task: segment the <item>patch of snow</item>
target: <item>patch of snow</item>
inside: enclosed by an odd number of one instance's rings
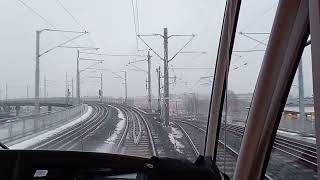
[[[171,126],[170,133],[169,131],[168,136],[170,141],[174,146],[177,152],[182,153],[183,153],[182,149],[186,147],[177,139],[181,139],[183,135],[183,134],[180,130],[176,128]]]
[[[85,120],[89,117],[92,112],[92,108],[93,107],[89,106],[86,113],[84,114],[80,117],[70,122],[55,129],[51,130],[39,135],[25,141],[9,146],[10,149],[25,149],[40,142],[45,140],[50,137],[56,135],[56,134],[69,128]]]
[[[306,142],[308,142],[314,144],[316,143],[316,138],[314,137],[307,137],[301,136],[301,134],[290,132],[285,131],[281,130],[278,130],[278,133],[283,136],[292,138]]]
[[[115,129],[112,134],[109,138],[105,140],[103,145],[97,148],[97,151],[100,152],[111,152],[115,143],[116,140],[118,136],[121,132],[124,127],[125,127],[126,121],[126,120],[122,111],[118,108],[110,105],[112,107],[116,109],[117,109],[118,113],[119,122],[117,124]]]
[[[316,141],[316,138],[314,137],[304,137],[307,139],[314,141]]]
[[[293,136],[298,136],[299,134],[291,132],[279,130],[276,132],[280,133]]]

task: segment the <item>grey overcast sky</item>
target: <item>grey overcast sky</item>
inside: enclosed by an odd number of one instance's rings
[[[163,33],[163,28],[167,26],[169,34],[193,34],[197,35],[190,44],[186,47],[185,51],[206,51],[206,54],[179,54],[170,64],[171,68],[196,68],[201,67],[214,68],[226,0],[133,0],[134,6],[139,22],[138,34],[146,34]],[[59,0],[21,0],[32,8],[58,29],[82,31],[84,27],[90,34],[82,37],[67,45],[74,46],[78,45],[100,47],[99,53],[120,54],[137,54],[137,48],[132,4],[132,0]],[[47,28],[54,28],[27,8],[18,0],[1,0],[0,4],[2,8],[0,15],[1,32],[0,37],[0,80],[1,98],[5,97],[5,86],[8,85],[8,98],[26,97],[27,86],[30,86],[29,96],[34,97],[35,49],[35,31]],[[241,9],[234,50],[266,49],[264,46],[239,34],[239,32],[271,32],[272,22],[277,6],[277,0],[244,0]],[[64,96],[65,90],[65,72],[75,80],[76,64],[76,49],[56,49],[42,56],[40,60],[41,86],[45,77],[49,80],[47,89],[49,96]],[[237,93],[248,93],[253,92],[255,83],[263,57],[263,52],[256,52],[252,53],[233,53],[231,69],[249,63],[230,73],[229,88]],[[171,93],[195,92],[209,95],[212,85],[205,85],[206,81],[199,81],[200,77],[213,75],[213,70],[185,70],[177,69],[169,71],[171,76],[176,75],[178,79],[176,84],[171,85],[170,89]],[[147,93],[145,86],[146,75],[144,72],[128,71],[128,96],[143,96]],[[108,96],[123,97],[124,93],[124,87],[121,80],[116,78],[108,71],[104,71],[103,76],[104,95]],[[80,55],[85,58],[101,58],[105,60],[102,66],[116,72],[132,69],[125,65],[130,61],[141,60],[128,57],[101,57],[90,55]],[[66,40],[66,37],[73,37],[75,34],[44,32],[41,36],[41,52]],[[93,73],[82,73],[82,95],[97,95],[99,87],[99,80],[85,77],[100,75]],[[310,96],[312,94],[310,53],[308,49],[303,58],[304,62],[306,95]],[[169,39],[169,55],[172,56],[176,52],[188,41],[188,37],[178,37]],[[156,73],[155,68],[164,64],[155,54],[152,54],[152,86],[153,96],[157,93]],[[163,56],[163,40],[159,37],[144,37],[145,41]],[[80,22],[81,28],[64,9],[60,6],[59,1]],[[268,35],[253,35],[259,40],[267,43]],[[136,63],[136,65],[146,70],[146,62]],[[146,49],[145,45],[139,39],[138,44],[139,49]],[[81,62],[81,68],[88,66],[89,62]],[[298,91],[291,91],[296,95]]]

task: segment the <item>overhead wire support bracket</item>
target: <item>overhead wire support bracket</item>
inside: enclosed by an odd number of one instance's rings
[[[208,52],[204,51],[181,51],[180,54],[205,54]]]
[[[103,63],[101,61],[99,62],[97,62],[79,71],[79,73],[80,73],[90,68],[92,68],[92,67],[97,65],[98,64]]]
[[[85,52],[78,52],[81,54],[95,55],[104,56],[112,56],[127,57],[145,57],[145,55],[131,54],[113,54],[101,53]]]
[[[256,35],[270,35],[270,33],[266,32],[240,32],[239,33],[244,34],[248,34],[251,35],[249,34]]]
[[[147,59],[143,59],[143,60],[129,61],[129,63],[128,64],[140,62],[147,61]]]
[[[42,31],[59,32],[70,33],[87,34],[90,32],[84,31],[78,31],[66,30],[52,29],[43,29]]]
[[[117,78],[124,79],[122,80],[126,79],[124,78],[115,72],[110,72],[113,74],[117,76]]]
[[[158,35],[162,37],[164,36],[160,34],[155,34],[153,35],[137,35],[140,40],[155,54],[162,60],[164,60],[164,58],[162,57],[152,48],[144,41],[145,40],[140,37],[143,36],[157,36]]]
[[[258,42],[258,43],[263,45],[266,46],[267,46],[267,44],[259,40],[257,40],[257,39],[247,35],[247,33],[239,32],[239,34],[244,36],[254,41]]]
[[[146,73],[148,73],[148,71],[144,70],[144,69],[137,66],[131,63],[132,64],[128,63],[130,65],[134,67],[138,70],[142,71]]]
[[[40,54],[39,57],[40,57],[45,54],[55,49],[68,43],[86,34],[87,33],[83,33],[83,34],[78,35],[72,38],[67,40],[62,43],[47,50]]]
[[[101,59],[97,59],[85,58],[79,58],[79,60],[88,61],[94,61],[98,62],[102,62],[105,61]]]
[[[187,43],[176,53],[173,55],[173,57],[168,60],[168,62],[172,61],[187,45],[192,41],[195,36],[194,34],[192,35],[188,35],[191,36],[191,37]],[[169,37],[175,36],[179,36],[177,35],[172,35],[170,36]],[[188,36],[186,35],[180,35],[183,36]]]
[[[57,46],[60,48],[71,48],[72,50],[72,48],[76,49],[89,50],[89,49],[92,50],[97,50],[100,48],[92,47],[78,46],[65,46],[61,45],[63,46]]]
[[[265,50],[263,49],[254,49],[252,50],[234,50],[231,52],[235,53],[239,53],[244,52],[242,53],[251,52],[265,52]]]
[[[172,35],[168,36],[168,40],[170,37],[190,37],[190,36],[194,37],[197,35],[193,34],[189,35],[185,35],[181,34],[183,35]]]

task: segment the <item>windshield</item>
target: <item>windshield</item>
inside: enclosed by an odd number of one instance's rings
[[[206,129],[214,70],[225,6],[225,1],[187,1],[183,0],[151,1],[134,0],[120,1],[63,1],[59,0],[41,1],[18,0],[1,2],[1,6],[6,10],[1,12],[2,16],[1,22],[3,27],[1,34],[2,41],[0,54],[1,80],[0,85],[1,113],[0,140],[11,149],[59,150],[100,152],[131,155],[145,157],[158,156],[186,158],[192,161],[204,151]]]
[[[2,26],[0,36],[0,136],[0,146],[4,148],[20,149],[78,151],[123,154],[148,158],[152,156],[182,158],[194,161],[208,149],[221,171],[232,177],[237,170],[236,165],[241,152],[243,139],[247,125],[253,122],[255,110],[250,114],[259,77],[264,77],[262,70],[264,66],[271,31],[278,26],[273,20],[282,14],[277,12],[279,1],[267,1],[243,0],[236,15],[236,23],[232,22],[232,9],[226,16],[225,11],[229,7],[225,0],[165,0],[87,1],[71,0],[67,1],[57,0],[17,0],[1,2],[0,22]],[[311,48],[306,46],[302,54],[302,59],[293,79],[288,97],[285,103],[278,129],[274,129],[275,140],[264,158],[270,161],[265,168],[265,179],[305,178],[310,179],[317,178],[316,138],[315,117],[313,95]],[[217,139],[213,149],[206,147],[206,135]],[[221,43],[222,39],[231,40],[230,49]],[[212,94],[214,80],[218,75],[216,94]],[[223,70],[216,72],[215,65],[228,69],[228,74]],[[213,133],[207,130],[209,124]],[[216,105],[210,102],[222,102]],[[223,60],[231,60],[229,64]],[[235,6],[232,2],[229,8]]]

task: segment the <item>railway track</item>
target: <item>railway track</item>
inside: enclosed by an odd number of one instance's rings
[[[298,160],[305,165],[314,169],[318,168],[317,167],[317,162],[316,147],[309,144],[303,143],[287,137],[277,135],[273,146],[273,149],[292,158],[294,158]],[[227,124],[227,131],[237,135],[238,136],[242,138],[244,131],[244,127],[239,126],[235,125]],[[206,124],[201,122],[199,123],[202,128],[205,128]],[[183,121],[181,122],[186,122],[190,124],[194,124],[194,122],[192,121]]]
[[[116,107],[120,109],[124,115],[126,119],[126,124],[121,137],[120,138],[116,151],[118,153],[120,152],[124,154],[135,156],[143,157],[147,157],[156,156],[157,154],[155,147],[154,139],[149,126],[144,116],[140,111],[135,108],[127,106],[121,105],[116,105]]]
[[[273,149],[278,151],[286,155],[294,158],[300,160],[300,162],[308,166],[309,167],[316,169],[317,167],[317,162],[316,147],[296,141],[292,140],[292,139],[281,136],[276,136],[276,137],[275,141],[273,145]],[[230,125],[227,125],[227,130],[242,137],[244,132],[244,128],[238,126],[232,125],[228,124]]]
[[[39,143],[29,148],[32,149],[40,149],[61,150],[74,150],[75,147],[81,143],[82,145],[82,140],[95,131],[103,122],[107,116],[108,114],[108,110],[107,106],[100,104],[98,105],[92,105],[93,111],[93,112],[86,120],[81,123],[79,123],[72,127],[67,129],[48,139],[44,142]],[[84,148],[82,146],[82,148],[80,150]]]
[[[193,124],[193,123],[185,121],[178,120],[173,123],[182,131],[182,132],[188,140],[193,151],[193,154],[196,155],[193,159],[204,152],[203,146],[204,144],[205,136],[206,132],[205,127]],[[217,153],[217,157],[216,162],[218,167],[224,172],[229,175],[232,176],[236,163],[237,158],[239,154],[238,153],[238,152],[231,147],[220,140],[218,140],[218,143],[222,146],[218,146]],[[265,174],[265,179],[272,179],[269,175]]]

